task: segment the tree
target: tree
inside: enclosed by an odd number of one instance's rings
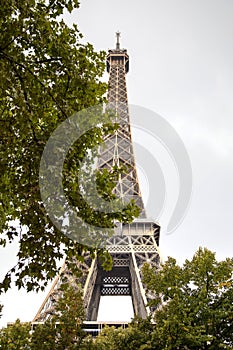
[[[63,349],[65,348],[70,350],[79,348],[83,340],[86,336],[86,333],[82,330],[82,325],[85,318],[85,311],[83,305],[82,295],[81,291],[81,287],[71,286],[66,282],[62,287],[63,291],[63,295],[58,301],[56,307],[56,313],[53,318],[54,321],[57,322],[58,345],[58,348]]]
[[[88,349],[92,343],[92,339],[83,331],[82,326],[85,314],[83,305],[82,294],[76,283],[74,286],[69,283],[63,283],[61,286],[62,295],[56,304],[54,315],[43,323],[34,326],[34,330],[32,332],[30,323],[22,323],[18,320],[13,324],[0,330],[0,348],[4,350],[14,349],[21,350],[36,350],[41,349],[46,350],[61,350],[65,349],[67,350]]]
[[[136,350],[134,349],[143,350],[148,350],[153,349],[151,341],[151,335],[153,331],[153,325],[150,319],[143,320],[136,317],[128,326],[127,328],[123,329],[124,328],[105,327],[102,332],[98,335],[96,339],[93,343],[93,349],[104,350],[117,350],[121,349],[128,350]]]
[[[3,246],[15,240],[19,241],[18,262],[6,275],[0,286],[0,290],[7,291],[13,279],[19,288],[24,287],[28,290],[43,288],[57,273],[57,260],[62,258],[64,253],[69,257],[81,258],[83,250],[94,250],[77,243],[63,234],[53,225],[46,212],[40,196],[39,181],[39,166],[44,147],[49,137],[59,124],[76,112],[102,102],[107,85],[99,81],[105,67],[105,52],[95,52],[91,44],[80,44],[81,35],[76,24],[71,28],[66,25],[62,19],[62,15],[65,10],[71,11],[79,6],[78,0],[59,0],[54,1],[36,0],[28,0],[23,2],[11,0],[1,0],[0,71],[1,75],[0,88],[0,160],[0,231],[2,235],[0,242]],[[125,221],[130,220],[138,213],[138,209],[131,203],[124,212],[113,214],[108,216],[98,212],[94,213],[86,204],[77,188],[77,176],[80,164],[90,148],[100,144],[104,135],[114,130],[113,125],[105,125],[87,133],[74,144],[67,157],[64,167],[64,185],[67,197],[84,216],[97,226],[102,224],[106,227],[113,227],[115,218]],[[99,181],[100,191],[111,197],[111,181]],[[14,227],[17,221],[18,228]],[[102,249],[99,254],[104,254]],[[110,174],[110,178],[116,175]]]
[[[80,349],[86,339],[87,335],[82,329],[82,325],[85,318],[81,289],[76,284],[72,285],[64,282],[61,286],[62,295],[57,302],[55,306],[55,312],[53,316],[43,324],[36,326],[34,331],[31,336],[30,347],[31,350],[37,350],[40,345],[44,349],[49,349],[63,350],[61,349],[73,350]]]
[[[233,260],[228,258],[224,261],[218,262],[215,257],[215,254],[209,250],[200,248],[194,256],[192,260],[186,260],[182,268],[177,264],[174,258],[168,258],[167,262],[162,266],[160,271],[156,271],[147,265],[143,268],[144,281],[148,290],[156,296],[151,300],[150,304],[158,309],[154,315],[154,319],[156,326],[152,334],[154,345],[157,349],[233,349],[233,281],[232,277],[233,267]]]
[[[3,350],[28,350],[29,348],[28,343],[29,345],[30,335],[30,325],[28,324],[21,324],[19,320],[17,320],[14,324],[0,330],[0,348]]]

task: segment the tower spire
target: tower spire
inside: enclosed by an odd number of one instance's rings
[[[120,34],[121,34],[118,30],[116,33],[117,40],[116,45],[116,50],[120,50]]]

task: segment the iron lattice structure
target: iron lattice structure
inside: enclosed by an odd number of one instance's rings
[[[108,96],[109,107],[116,112],[119,127],[114,134],[107,136],[105,140],[105,147],[101,148],[98,163],[98,168],[106,168],[111,170],[114,165],[121,166],[123,163],[129,171],[121,176],[114,190],[114,192],[126,202],[133,198],[142,211],[139,218],[134,220],[131,224],[118,224],[112,237],[107,240],[107,249],[111,255],[113,260],[113,267],[111,271],[107,272],[103,270],[97,258],[93,259],[87,254],[84,257],[84,262],[78,262],[79,266],[83,273],[83,277],[81,281],[83,289],[84,304],[86,309],[86,321],[97,321],[100,297],[108,295],[131,295],[135,315],[144,318],[149,314],[151,310],[147,305],[150,298],[147,294],[143,285],[141,272],[143,264],[146,262],[153,266],[158,267],[160,259],[158,246],[159,242],[160,226],[149,219],[147,219],[140,191],[133,151],[130,126],[126,82],[126,74],[129,69],[129,58],[126,50],[120,48],[119,39],[119,33],[117,33],[117,41],[116,48],[109,51],[107,58],[107,70],[110,74]],[[33,322],[43,322],[53,314],[55,302],[60,296],[59,286],[61,282],[59,275],[55,280],[50,291],[35,317]],[[71,283],[76,283],[64,264],[62,269]]]

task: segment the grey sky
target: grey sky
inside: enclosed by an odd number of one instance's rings
[[[127,77],[127,81],[129,102],[151,109],[166,119],[176,130],[184,142],[191,160],[193,172],[193,196],[189,210],[183,222],[173,234],[168,236],[163,233],[163,223],[166,224],[171,208],[161,218],[162,231],[161,238],[161,250],[164,257],[171,255],[181,262],[186,258],[190,258],[200,245],[216,251],[218,258],[232,256],[233,238],[232,210],[233,206],[233,164],[232,160],[233,148],[233,22],[233,2],[229,0],[144,0],[120,0],[116,2],[104,0],[83,0],[79,10],[72,15],[67,16],[67,20],[77,23],[86,40],[93,44],[97,50],[113,48],[115,41],[115,33],[118,29],[121,33],[121,45],[128,50],[130,57],[130,70]],[[13,290],[5,297],[0,299],[6,301],[2,322],[13,321],[17,317],[26,320],[32,318],[43,299],[42,295],[27,294]],[[165,161],[165,153],[159,152],[156,147],[150,151],[155,155],[166,173],[166,169],[170,169],[166,175],[167,185],[167,207],[174,199],[178,190],[178,183],[172,175],[172,170],[169,164],[169,158]],[[6,269],[7,261],[13,260],[13,253],[11,249],[6,253],[1,253],[1,266],[3,260]],[[144,184],[142,193],[146,195],[147,190]]]

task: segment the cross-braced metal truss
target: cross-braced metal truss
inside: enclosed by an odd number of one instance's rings
[[[120,175],[114,191],[114,193],[126,203],[133,199],[137,205],[141,208],[141,212],[140,217],[145,217],[145,211],[139,186],[135,162],[131,137],[131,130],[130,125],[126,81],[126,74],[128,70],[129,57],[128,56],[126,50],[117,49],[115,50],[110,50],[107,59],[107,68],[110,75],[109,79],[108,102],[108,108],[115,112],[116,116],[115,122],[118,122],[119,127],[114,134],[106,137],[104,146],[101,149],[98,162],[98,168],[106,168],[111,171],[113,166],[123,166],[126,168],[126,172]]]
[[[160,226],[147,219],[139,187],[132,145],[128,105],[126,83],[126,74],[129,68],[129,58],[126,50],[120,50],[119,39],[115,50],[110,50],[107,59],[107,69],[110,74],[108,96],[109,106],[116,114],[116,120],[120,127],[112,135],[108,135],[105,139],[105,144],[100,150],[98,162],[98,168],[106,168],[111,171],[113,166],[119,166],[123,165],[129,170],[121,175],[114,191],[117,196],[123,199],[124,202],[134,199],[136,203],[141,209],[141,213],[139,219],[135,219],[131,224],[125,224],[118,223],[114,234],[107,242],[107,249],[112,256],[113,264],[113,269],[109,272],[104,271],[96,258],[92,259],[87,253],[83,257],[83,262],[78,262],[79,269],[83,272],[83,277],[77,282],[82,284],[84,303],[86,310],[86,319],[92,321],[97,319],[100,297],[106,295],[131,295],[134,309],[134,313],[143,318],[147,316],[151,311],[148,305],[149,295],[147,295],[142,280],[142,267],[144,263],[149,263],[151,266],[158,267],[160,262],[159,243]],[[59,296],[59,291],[60,277],[58,276],[45,300],[33,321],[43,321],[49,317],[54,311],[54,304]],[[78,283],[72,279],[72,274],[69,274],[68,270],[64,265],[63,272],[65,272],[72,283]]]

